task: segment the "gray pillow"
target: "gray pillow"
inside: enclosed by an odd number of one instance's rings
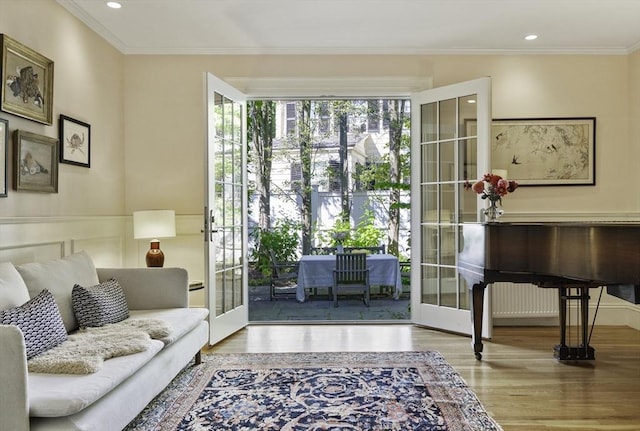
[[[75,315],[79,325],[81,328],[90,327],[97,327],[112,323],[117,323],[129,317],[129,311],[125,295],[118,281],[112,278],[100,284],[89,287],[83,287],[77,284],[73,287],[72,294],[72,302]]]
[[[25,341],[27,360],[45,351],[54,347],[63,342],[67,339],[67,333],[57,305],[53,296],[48,290],[44,290],[23,305],[13,308],[0,311],[0,321],[2,324],[15,325],[22,331]]]
[[[97,272],[92,260],[86,252],[82,251],[62,258],[47,261],[26,263],[15,267],[23,279],[29,291],[30,296],[33,297],[44,289],[51,291],[58,305],[64,323],[68,333],[77,329],[78,325],[73,310],[71,296],[72,289],[75,284],[87,286],[92,286],[99,283]]]
[[[8,308],[12,308],[18,306],[27,302],[30,298],[28,290],[21,276],[12,264],[8,262],[0,263],[0,310]]]

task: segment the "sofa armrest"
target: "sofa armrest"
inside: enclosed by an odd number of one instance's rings
[[[100,282],[113,278],[119,282],[124,291],[129,309],[133,310],[179,308],[188,308],[188,271],[183,268],[98,268],[97,271]]]
[[[27,394],[27,363],[24,339],[19,327],[10,325],[0,325],[0,367],[0,428],[15,431],[28,431],[30,427],[29,420],[29,410]]]

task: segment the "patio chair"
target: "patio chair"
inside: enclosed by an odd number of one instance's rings
[[[366,253],[338,253],[336,256],[336,266],[333,272],[333,294],[334,306],[338,307],[338,294],[344,290],[359,290],[363,292],[363,299],[366,306],[369,307],[370,299],[369,270],[366,265]]]
[[[405,284],[410,285],[411,275],[411,262],[409,261],[401,261],[399,262],[400,270],[400,274],[402,283]]]
[[[278,293],[278,290],[287,287],[293,287],[297,284],[299,266],[299,262],[285,262],[277,261],[274,253],[271,249],[269,252],[271,261],[271,271],[269,297],[270,301],[282,298],[295,298],[295,288],[292,292]]]

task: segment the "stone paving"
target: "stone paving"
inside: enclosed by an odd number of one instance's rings
[[[366,307],[361,298],[356,295],[340,296],[338,302],[339,306],[334,308],[333,301],[327,295],[327,291],[319,289],[318,295],[308,299],[302,304],[295,299],[295,287],[280,291],[288,294],[287,298],[281,298],[270,301],[268,286],[249,286],[249,322],[300,321],[410,321],[409,294],[403,294],[400,299],[394,300],[388,293],[378,293],[377,287],[372,287],[370,307]]]

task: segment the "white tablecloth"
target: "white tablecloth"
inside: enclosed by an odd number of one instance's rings
[[[305,298],[305,288],[329,287],[333,285],[333,274],[336,259],[335,255],[304,255],[300,261],[296,297],[298,301],[304,302]],[[369,275],[370,285],[379,286],[395,286],[395,291],[394,298],[397,299],[402,292],[402,287],[399,263],[398,258],[392,255],[384,254],[372,254],[367,257],[367,266],[369,269]]]

